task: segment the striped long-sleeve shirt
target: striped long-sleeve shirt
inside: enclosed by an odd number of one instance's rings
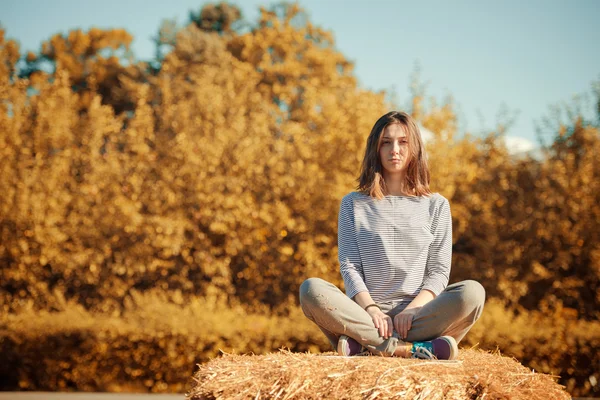
[[[399,196],[386,196],[381,201],[357,192],[353,192],[343,197],[340,208],[338,226],[338,244],[340,271],[345,284],[346,293],[351,299],[359,292],[368,291],[375,302],[409,302],[423,289],[427,289],[438,295],[444,290],[448,283],[451,265],[452,243],[452,224],[450,208],[448,200],[440,194],[419,197]]]

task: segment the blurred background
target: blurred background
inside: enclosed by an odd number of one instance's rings
[[[379,116],[392,109],[406,110],[419,121],[427,146],[434,190],[450,199],[454,231],[452,282],[474,278],[485,286],[489,298],[482,318],[461,344],[511,355],[533,370],[555,375],[573,396],[600,396],[600,76],[600,3],[593,1],[472,2],[301,1],[297,3],[108,0],[101,2],[7,0],[0,7],[0,390],[152,392],[184,392],[197,365],[224,352],[261,354],[285,347],[295,351],[329,351],[326,339],[299,311],[297,293],[302,280],[316,275],[343,287],[337,263],[337,215],[341,197],[354,189],[368,133]]]

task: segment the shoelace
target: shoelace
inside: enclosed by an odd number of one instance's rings
[[[411,358],[424,359],[434,360],[438,358],[430,351],[427,348],[423,347],[417,347],[413,353],[411,357]]]

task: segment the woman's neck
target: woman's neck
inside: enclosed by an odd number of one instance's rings
[[[386,189],[386,194],[396,196],[414,196],[414,191],[407,187],[406,182],[404,174],[403,176],[394,176],[392,177],[388,176],[384,176],[385,185]]]

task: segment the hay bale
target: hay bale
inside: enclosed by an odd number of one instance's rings
[[[422,399],[571,399],[565,389],[554,381],[554,377],[531,371],[515,360],[501,355],[472,349],[462,351],[457,361],[430,361],[372,356],[362,357],[339,357],[332,353],[317,354],[293,353],[286,351],[264,355],[224,355],[201,366],[194,378],[194,386],[187,396],[190,400],[211,399],[243,399],[247,398],[278,399],[381,399],[395,398]]]

